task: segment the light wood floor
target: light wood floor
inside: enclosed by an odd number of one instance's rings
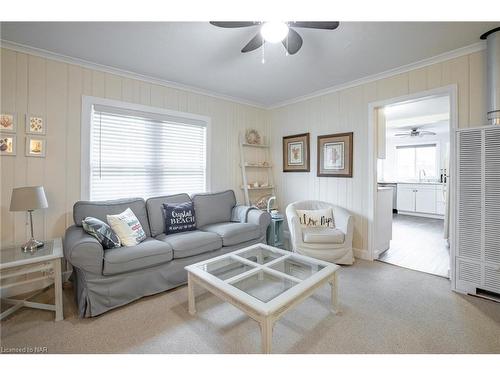
[[[412,216],[395,214],[393,217],[393,238],[391,242],[391,247],[379,257],[380,261],[411,269],[441,276],[448,277],[449,265],[450,259],[449,250],[443,237],[443,230],[444,220],[427,218]]]

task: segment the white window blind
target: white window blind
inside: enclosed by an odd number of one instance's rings
[[[91,118],[90,149],[90,182],[89,191],[91,200],[102,200],[129,197],[150,197],[184,192],[189,194],[206,191],[206,123],[200,120],[153,113],[148,113],[98,105],[94,105]]]

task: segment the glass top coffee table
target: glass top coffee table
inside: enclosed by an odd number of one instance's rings
[[[262,353],[271,353],[272,332],[275,322],[286,312],[309,296],[319,287],[328,282],[331,286],[331,309],[334,313],[338,313],[338,286],[337,271],[341,268],[337,265],[262,244],[258,244],[191,265],[186,267],[188,274],[188,293],[189,311],[193,316],[196,312],[195,305],[194,284],[198,285],[240,309],[260,324],[262,339]]]

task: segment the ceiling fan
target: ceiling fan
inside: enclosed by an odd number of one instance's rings
[[[396,133],[395,136],[400,137],[422,137],[428,135],[436,135],[436,133],[431,131],[422,130],[418,130],[418,128],[414,127],[416,128],[411,128],[411,130],[407,132],[401,133]]]
[[[277,43],[281,42],[285,48],[288,54],[293,55],[299,51],[303,43],[302,37],[293,28],[304,28],[328,30],[334,30],[339,26],[339,22],[333,21],[306,21],[284,22],[267,22],[245,21],[223,22],[217,22],[213,21],[209,23],[217,27],[228,28],[237,28],[259,26],[260,30],[241,50],[242,53],[250,52],[260,47],[266,42],[273,43]]]

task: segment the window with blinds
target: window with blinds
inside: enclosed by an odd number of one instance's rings
[[[200,120],[154,113],[148,113],[98,105],[92,107],[90,139],[90,165],[89,194],[91,200],[102,200],[129,197],[147,197],[174,194],[183,192],[189,194],[206,191],[206,122]]]

